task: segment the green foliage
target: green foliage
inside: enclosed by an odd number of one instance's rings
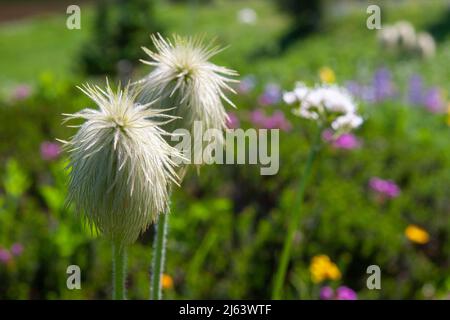
[[[133,65],[137,64],[139,58],[143,58],[141,47],[149,42],[149,35],[161,31],[160,21],[154,12],[154,1],[142,0],[121,0],[107,1],[103,0],[98,2],[94,26],[93,38],[85,45],[81,54],[81,64],[83,69],[89,74],[104,74],[129,73],[129,69]]]
[[[286,13],[292,16],[295,20],[293,25],[299,26],[301,25],[305,32],[317,30],[317,28],[320,24],[320,20],[322,16],[322,11],[323,1],[292,0],[276,0],[277,5]]]
[[[317,69],[327,65],[334,70],[339,84],[352,79],[368,84],[376,68],[383,66],[392,70],[399,97],[376,104],[362,104],[365,123],[356,134],[362,141],[361,148],[349,151],[335,149],[328,145],[323,147],[307,191],[285,286],[285,297],[292,299],[317,299],[321,285],[312,282],[309,270],[311,258],[318,254],[326,254],[337,264],[342,273],[342,279],[327,283],[334,287],[346,285],[357,291],[359,299],[444,298],[450,290],[448,270],[450,218],[449,185],[450,180],[447,115],[429,113],[424,107],[407,105],[403,96],[409,76],[418,72],[427,83],[448,89],[448,62],[450,43],[448,37],[440,41],[435,59],[429,61],[386,55],[377,46],[374,33],[357,25],[365,25],[365,12],[350,12],[327,23],[323,32],[294,43],[280,57],[255,56],[255,52],[273,44],[288,26],[268,2],[256,0],[245,2],[258,12],[257,26],[244,26],[234,23],[235,14],[243,5],[233,1],[216,1],[212,6],[202,6],[197,13],[192,33],[207,32],[218,37],[219,43],[232,45],[217,57],[216,62],[256,77],[257,85],[253,92],[232,97],[242,128],[253,127],[248,120],[250,111],[258,107],[258,99],[266,83],[275,81],[289,91],[298,79],[310,84],[318,81]],[[69,138],[75,131],[61,125],[62,115],[93,105],[74,87],[81,82],[77,75],[68,77],[66,68],[64,73],[36,73],[32,96],[24,100],[15,100],[6,95],[0,105],[0,248],[10,249],[15,242],[23,244],[24,252],[7,263],[0,262],[0,298],[71,298],[110,299],[111,283],[111,250],[108,242],[93,235],[82,225],[73,208],[65,206],[67,172],[65,155],[53,161],[44,161],[39,154],[40,142]],[[202,167],[198,176],[194,169],[189,172],[181,188],[174,189],[168,239],[166,274],[172,277],[175,287],[164,289],[164,298],[270,298],[271,282],[291,213],[300,177],[314,129],[313,123],[293,117],[286,106],[280,103],[264,108],[268,114],[281,109],[293,125],[291,132],[280,132],[280,172],[274,176],[260,176],[258,165],[226,165]],[[154,231],[152,227],[129,250],[128,298],[147,299],[149,292],[149,269]],[[441,5],[430,4],[424,17],[422,6],[406,5],[393,9],[387,6],[388,20],[409,19],[419,29],[424,29],[442,16]],[[381,202],[369,188],[368,181],[373,175],[394,180],[401,189],[400,197]],[[161,17],[174,32],[186,33],[186,5],[164,5],[157,10],[169,9]],[[430,241],[424,245],[414,244],[404,236],[405,228],[411,224],[421,225],[430,235]],[[82,291],[66,289],[66,267],[72,264],[80,265],[82,272]],[[380,265],[382,272],[382,291],[366,289],[366,267],[372,264]],[[24,74],[19,64],[15,63],[19,81]],[[40,64],[30,59],[26,65]],[[46,54],[39,48],[39,57]]]
[[[324,24],[323,11],[323,1],[317,0],[318,1],[298,0],[275,0],[276,3],[283,12],[291,16],[291,24],[289,29],[283,37],[279,40],[279,44],[281,51],[285,50],[297,40],[319,30]]]

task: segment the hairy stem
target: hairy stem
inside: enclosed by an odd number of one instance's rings
[[[162,299],[161,284],[161,280],[164,268],[165,257],[166,247],[166,243],[168,220],[168,213],[159,215],[157,226],[156,224],[156,232],[155,236],[153,249],[152,270],[150,300],[158,300]]]
[[[288,224],[288,229],[284,241],[283,247],[274,280],[272,294],[272,299],[281,299],[282,295],[282,290],[285,279],[287,269],[291,254],[292,245],[296,231],[299,225],[301,209],[307,184],[310,178],[313,164],[315,160],[320,147],[322,128],[319,127],[314,140],[307,159],[300,182],[298,192],[296,197]]]

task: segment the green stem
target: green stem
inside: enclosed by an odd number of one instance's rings
[[[281,256],[275,276],[272,294],[272,299],[281,299],[283,284],[285,280],[286,273],[291,254],[292,245],[296,231],[299,225],[300,220],[301,206],[303,202],[306,187],[310,178],[312,170],[312,166],[320,148],[322,129],[320,126],[317,132],[306,162],[300,182],[297,196],[295,200],[292,213],[288,225],[288,229],[285,237]]]
[[[125,278],[126,280],[126,248],[114,242],[112,246],[113,252],[113,300],[126,300]]]
[[[158,300],[162,299],[161,286],[161,281],[162,275],[164,268],[164,264],[166,248],[166,243],[168,220],[168,213],[159,215],[157,224],[153,250],[152,273],[150,299],[153,300]]]

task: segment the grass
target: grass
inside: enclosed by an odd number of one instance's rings
[[[382,64],[401,71],[406,76],[417,71],[433,82],[443,82],[447,80],[447,69],[442,67],[450,63],[450,44],[448,40],[440,43],[438,53],[432,63],[418,59],[401,59],[383,54],[376,43],[376,31],[365,28],[366,16],[364,6],[349,6],[340,15],[329,14],[329,20],[322,32],[297,42],[281,55],[270,54],[277,40],[288,26],[288,18],[279,13],[270,1],[258,1],[254,0],[230,2],[221,0],[210,6],[159,5],[157,15],[165,24],[167,33],[178,32],[184,34],[204,34],[208,37],[217,37],[220,44],[230,44],[229,48],[216,58],[216,62],[226,64],[244,74],[253,73],[268,80],[272,79],[285,84],[290,84],[299,79],[317,80],[317,70],[324,65],[332,67],[336,72],[340,81],[354,77],[366,78],[366,74]],[[64,76],[76,71],[76,61],[80,46],[88,39],[92,18],[92,9],[86,4],[86,8],[82,7],[82,30],[68,30],[65,26],[66,15],[45,16],[0,26],[0,71],[0,83],[4,85],[20,82],[33,82],[42,72],[50,72],[59,76]],[[418,30],[423,30],[443,13],[442,7],[443,1],[415,1],[406,5],[386,5],[382,11],[383,24],[403,19],[412,21]],[[244,7],[251,7],[258,13],[258,22],[254,25],[241,25],[236,18],[237,11]]]
[[[41,73],[48,72],[58,75],[65,76],[71,72],[76,71],[74,62],[81,44],[89,33],[89,26],[91,19],[91,15],[87,12],[82,11],[82,26],[81,30],[70,30],[66,28],[66,17],[61,15],[55,15],[38,17],[12,23],[0,24],[0,70],[2,70],[0,77],[0,84],[5,85],[21,82],[32,82],[36,80]]]

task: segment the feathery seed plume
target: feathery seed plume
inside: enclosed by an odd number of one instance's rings
[[[170,146],[162,137],[168,134],[157,126],[173,120],[171,116],[164,116],[163,111],[150,108],[151,103],[139,105],[135,101],[140,89],[127,87],[113,91],[108,82],[105,91],[97,86],[86,85],[78,88],[97,104],[98,109],[85,109],[74,114],[66,114],[66,121],[76,119],[84,120],[76,134],[68,141],[63,141],[70,156],[70,170],[68,194],[68,203],[74,203],[78,212],[92,229],[98,230],[116,243],[123,245],[132,243],[157,217],[167,209],[169,196],[168,188],[172,182],[177,183],[178,178],[175,172],[173,159],[180,155],[178,151]]]
[[[226,90],[235,93],[228,83],[238,82],[230,77],[237,76],[237,72],[224,67],[213,64],[208,60],[223,49],[211,44],[205,45],[200,37],[186,38],[175,35],[173,41],[163,38],[160,34],[150,36],[155,46],[155,52],[143,47],[146,54],[150,57],[150,61],[140,60],[145,64],[155,67],[147,76],[138,82],[143,84],[143,93],[141,99],[145,102],[160,98],[159,103],[173,108],[170,114],[179,118],[166,127],[167,132],[172,132],[176,129],[187,129],[193,136],[194,141],[202,141],[202,137],[193,132],[194,121],[201,121],[204,130],[213,129],[225,129],[228,117],[223,104],[222,100],[235,107],[225,94]],[[223,136],[218,143],[223,144]],[[203,144],[193,143],[198,146]]]

